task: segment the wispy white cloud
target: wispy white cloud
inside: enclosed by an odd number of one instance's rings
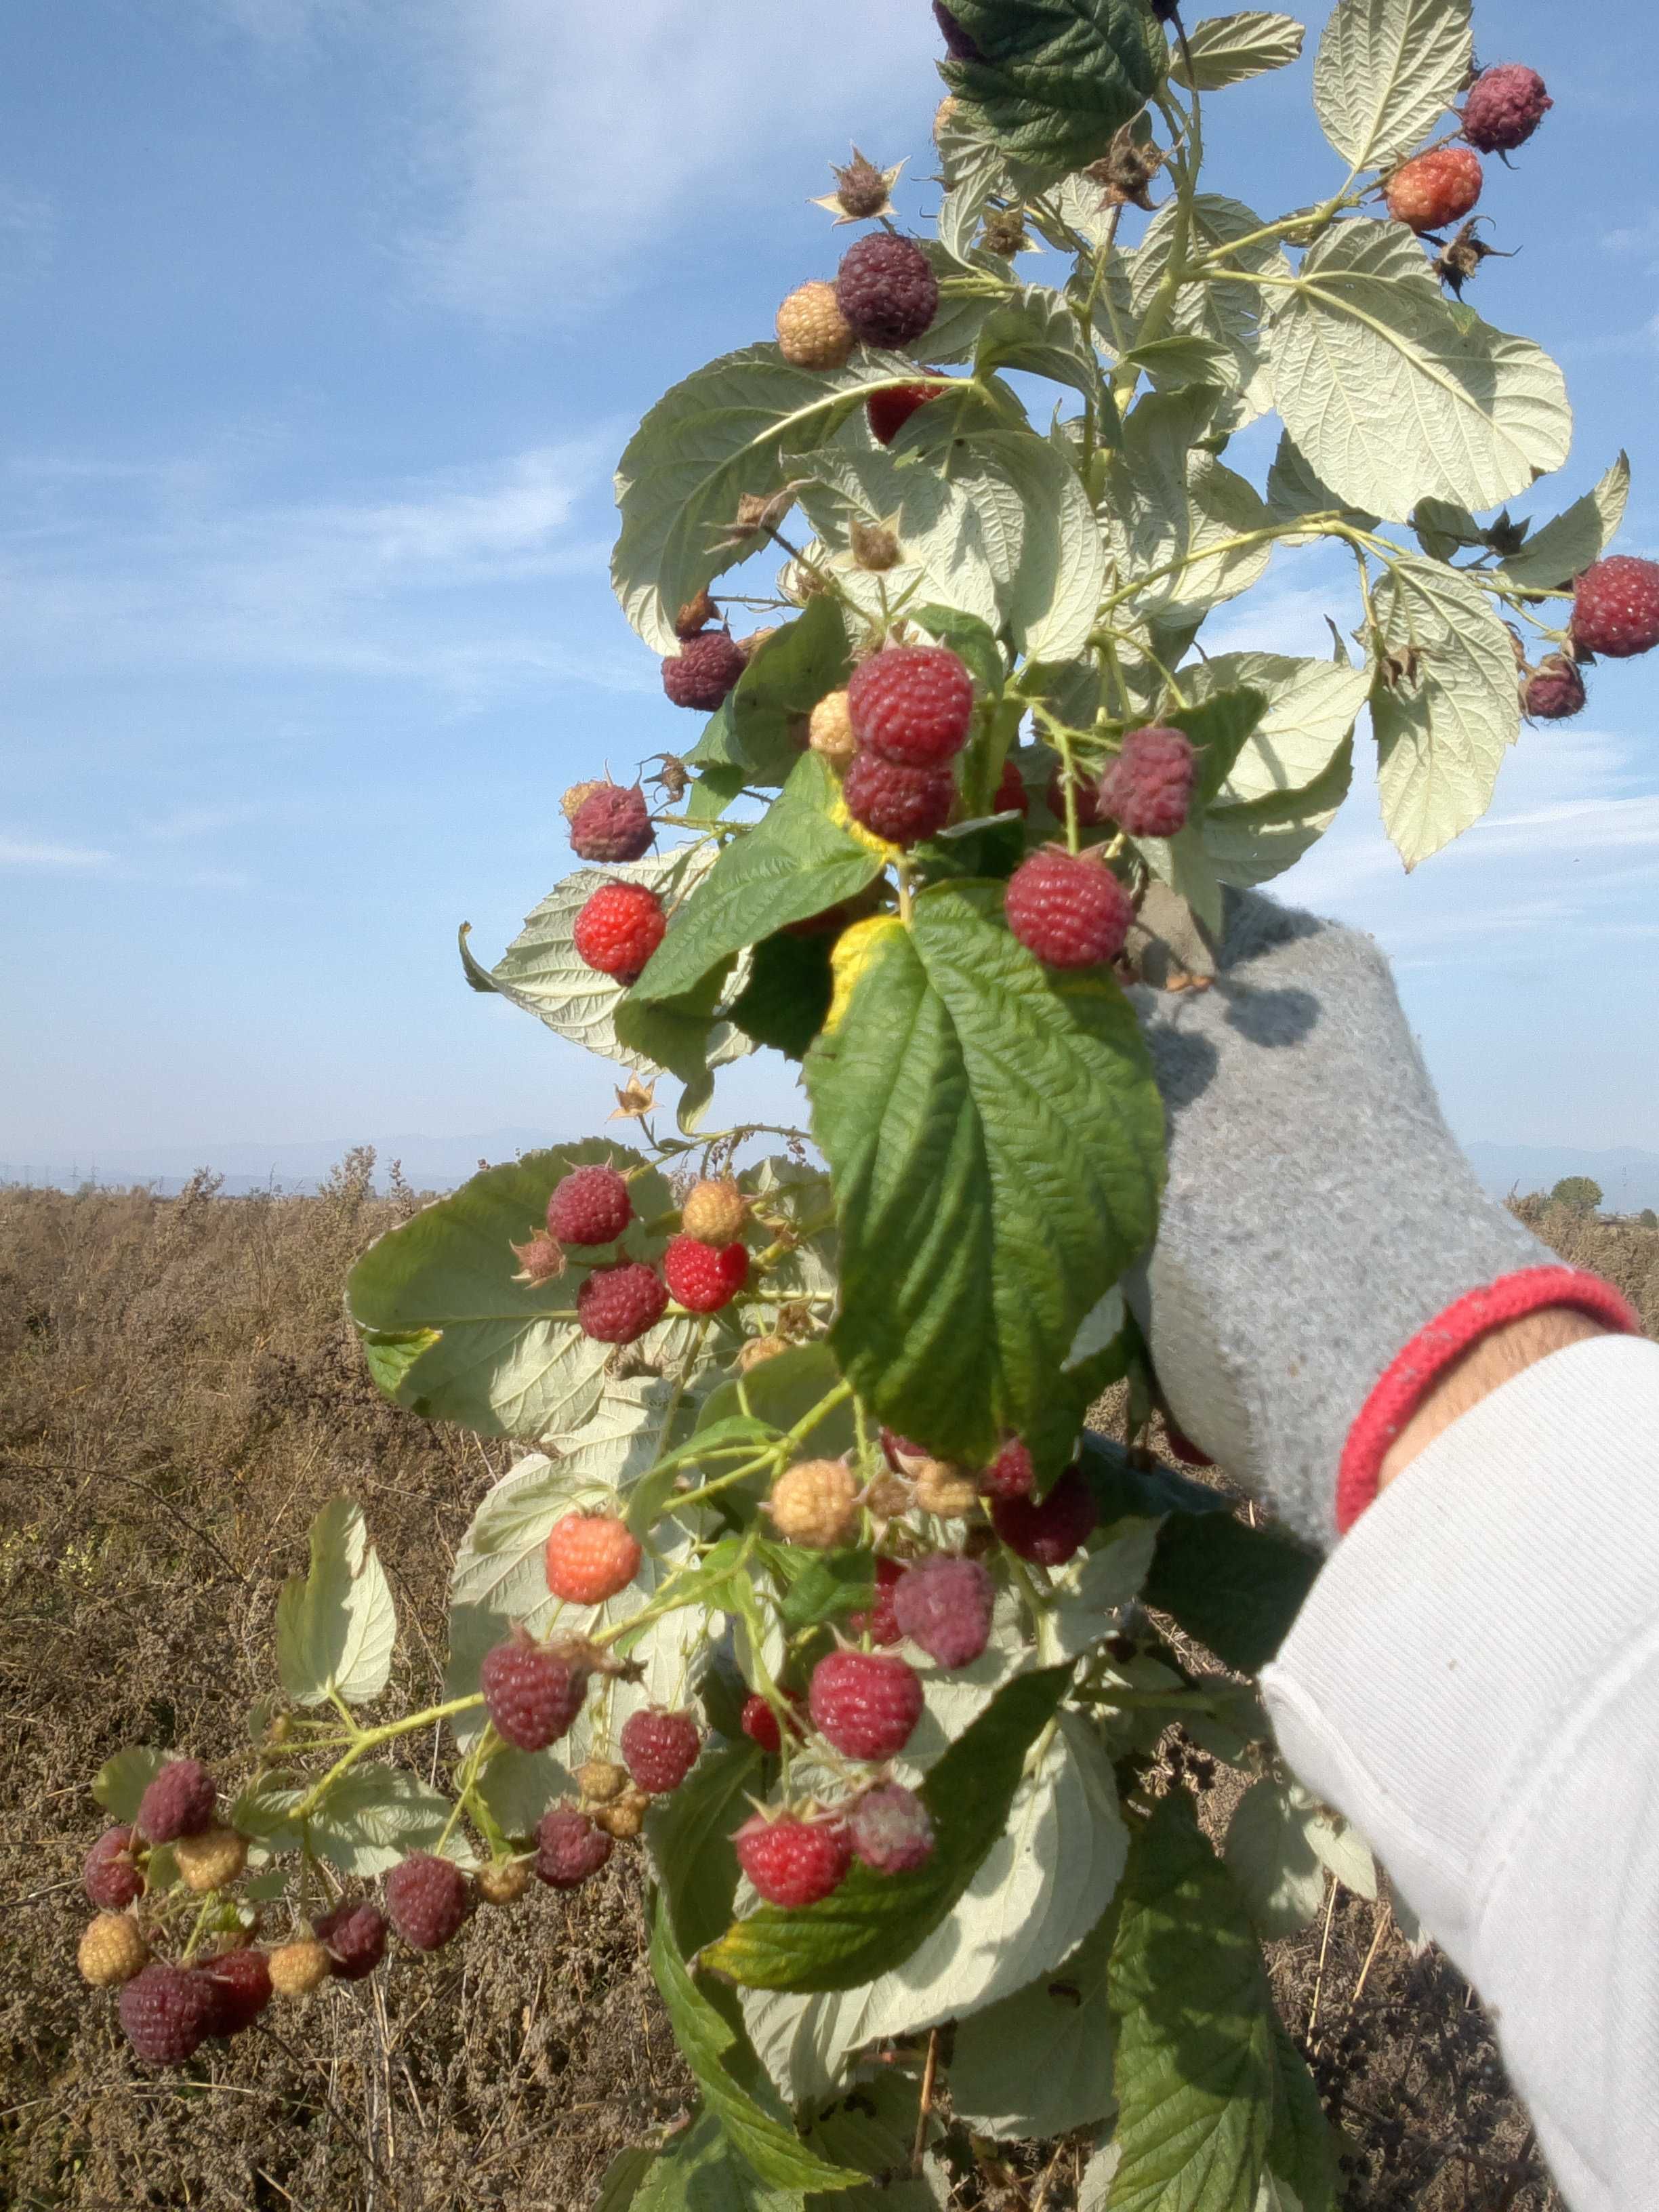
[[[49,872],[92,872],[114,866],[117,856],[106,850],[0,835],[0,868]]]

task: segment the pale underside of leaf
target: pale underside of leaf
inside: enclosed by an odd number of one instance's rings
[[[1322,129],[1354,171],[1388,167],[1407,153],[1431,130],[1468,81],[1473,55],[1470,0],[1341,0],[1327,25],[1314,65],[1314,100]]]

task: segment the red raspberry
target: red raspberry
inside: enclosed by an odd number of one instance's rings
[[[890,844],[909,846],[933,836],[948,824],[956,799],[956,786],[951,773],[902,768],[871,751],[860,751],[848,768],[843,783],[843,796],[852,818]]]
[[[664,1255],[663,1267],[668,1290],[682,1307],[695,1314],[710,1314],[727,1306],[747,1280],[750,1255],[741,1242],[716,1246],[681,1233],[670,1239]]]
[[[480,1681],[486,1711],[498,1735],[514,1748],[533,1753],[545,1748],[567,1733],[586,1700],[588,1671],[518,1636],[493,1647],[481,1663]]]
[[[107,1829],[98,1839],[84,1861],[82,1880],[87,1896],[94,1905],[106,1911],[121,1911],[143,1893],[143,1875],[131,1856],[136,1833],[131,1826],[118,1826]]]
[[[562,1178],[549,1199],[546,1215],[549,1231],[562,1244],[592,1247],[610,1243],[620,1237],[634,1217],[628,1181],[616,1170],[601,1164],[578,1169]]]
[[[447,1945],[465,1923],[469,1911],[467,1884],[463,1873],[453,1862],[425,1853],[414,1853],[389,1872],[384,1883],[387,1912],[396,1933],[411,1948],[426,1953]]]
[[[1100,809],[1097,784],[1080,776],[1073,779],[1076,818],[1079,830],[1098,827],[1105,818]],[[1051,775],[1045,794],[1047,805],[1057,821],[1063,823],[1066,820],[1065,784],[1060,766],[1057,765]]]
[[[824,1656],[814,1669],[808,1693],[812,1723],[836,1750],[849,1758],[879,1761],[896,1756],[908,1741],[924,1708],[921,1680],[904,1660],[882,1654],[839,1650]]]
[[[739,1721],[743,1732],[763,1751],[775,1755],[781,1750],[781,1738],[778,1715],[763,1696],[755,1692],[745,1700]],[[798,1740],[805,1732],[802,1702],[798,1692],[789,1692],[785,1693],[790,1710],[791,1736]]]
[[[594,1268],[578,1289],[576,1302],[577,1322],[583,1334],[592,1340],[612,1344],[629,1344],[650,1330],[661,1319],[668,1302],[667,1287],[647,1263],[624,1261]]]
[[[860,665],[848,686],[848,714],[860,745],[907,769],[934,770],[943,768],[963,749],[971,728],[974,707],[973,683],[968,669],[955,653],[938,647],[889,647]]]
[[[1007,1499],[996,1502],[992,1507],[992,1520],[1000,1540],[1023,1559],[1050,1568],[1062,1565],[1076,1553],[1097,1525],[1097,1513],[1093,1497],[1079,1467],[1068,1468],[1042,1499]]]
[[[1166,1441],[1174,1457],[1183,1465],[1201,1469],[1214,1467],[1215,1462],[1205,1453],[1166,1415],[1165,1421]]]
[[[386,1923],[380,1910],[366,1902],[343,1902],[315,1923],[315,1934],[330,1953],[332,1972],[339,1978],[355,1981],[365,1978],[379,1965],[386,1949]]]
[[[613,1852],[613,1838],[587,1816],[569,1808],[558,1807],[546,1814],[539,1823],[534,1872],[544,1883],[557,1890],[575,1890],[605,1866]]]
[[[982,1493],[995,1499],[1028,1497],[1034,1485],[1034,1468],[1030,1452],[1021,1438],[1012,1438],[981,1477],[980,1486]]]
[[[1173,837],[1186,823],[1196,781],[1197,761],[1192,741],[1178,729],[1155,726],[1129,732],[1123,739],[1121,752],[1103,774],[1099,790],[1100,808],[1133,836]]]
[[[639,1571],[642,1548],[622,1520],[614,1516],[572,1513],[555,1522],[546,1540],[546,1571],[550,1593],[563,1601],[586,1606],[599,1605],[623,1590]]]
[[[876,1590],[873,1604],[868,1611],[854,1612],[849,1618],[849,1627],[855,1634],[868,1635],[872,1642],[883,1647],[896,1644],[902,1639],[903,1632],[898,1625],[895,1607],[896,1593],[908,1571],[900,1561],[879,1556],[875,1562]]]
[[[865,1792],[854,1802],[848,1817],[851,1846],[859,1859],[875,1872],[887,1875],[913,1870],[932,1857],[935,1844],[931,1821],[924,1803],[912,1790],[891,1783]]]
[[[1110,963],[1121,951],[1134,917],[1127,893],[1102,860],[1091,855],[1075,855],[1048,847],[1025,860],[1009,881],[1006,895],[1006,915],[1014,938],[1048,966],[1067,970]]]
[[[580,805],[570,823],[570,843],[574,853],[584,860],[615,865],[636,861],[648,851],[655,836],[641,787],[628,788],[605,782],[597,787]]]
[[[1522,704],[1525,714],[1534,720],[1557,720],[1572,718],[1583,711],[1588,702],[1583,674],[1577,663],[1565,654],[1550,655],[1522,684]]]
[[[1390,217],[1408,225],[1419,234],[1438,230],[1461,221],[1473,210],[1481,194],[1485,173],[1477,154],[1465,149],[1453,147],[1425,153],[1405,163],[1386,179],[1385,198]]]
[[[205,1977],[188,1969],[158,1962],[146,1966],[122,1987],[118,2002],[119,2019],[137,2057],[149,2065],[179,2065],[190,2058],[210,2031],[216,2007],[216,1991]]]
[[[921,337],[935,320],[939,303],[939,283],[927,256],[914,241],[880,231],[859,240],[848,250],[840,264],[836,284],[837,305],[859,339],[870,345],[904,348]]]
[[[805,1820],[788,1814],[771,1820],[758,1813],[737,1831],[733,1841],[739,1865],[764,1901],[787,1909],[799,1909],[820,1901],[838,1888],[849,1869],[853,1852],[845,1828],[840,1823]]]
[[[619,1744],[622,1757],[635,1784],[652,1795],[668,1795],[679,1788],[696,1762],[702,1740],[696,1721],[689,1712],[641,1710],[631,1714],[621,1730]]]
[[[261,1949],[246,1946],[204,1962],[197,1970],[210,1985],[212,2005],[205,2033],[214,2039],[228,2039],[248,2029],[269,2005],[273,1992],[268,1955]]]
[[[1659,563],[1629,556],[1613,556],[1592,566],[1577,579],[1571,627],[1573,639],[1581,652],[1616,659],[1644,654],[1659,645]]]
[[[1013,758],[1006,762],[993,804],[993,811],[996,813],[1017,811],[1023,817],[1029,816],[1030,802],[1020,769]]]
[[[157,1773],[142,1796],[136,1824],[140,1833],[153,1844],[167,1844],[181,1837],[199,1833],[212,1824],[216,1802],[216,1787],[209,1771],[193,1758],[168,1761]]]
[[[629,985],[641,975],[666,932],[666,919],[658,894],[641,884],[617,883],[603,885],[590,896],[575,919],[573,933],[574,950],[586,966]]]
[[[1527,64],[1499,64],[1483,71],[1468,94],[1463,112],[1463,137],[1482,154],[1498,154],[1514,151],[1531,137],[1553,104],[1542,77]]]
[[[874,392],[866,402],[866,414],[872,434],[883,446],[890,446],[905,423],[923,407],[940,395],[938,386],[925,385],[904,385]]]
[[[662,682],[666,696],[677,706],[707,713],[717,711],[734,688],[747,665],[744,656],[735,641],[724,630],[706,630],[684,641],[680,654],[665,659],[662,665]]]
[[[975,1560],[940,1555],[923,1559],[910,1569],[895,1591],[894,1611],[900,1630],[940,1666],[951,1668],[967,1666],[981,1655],[988,1644],[995,1589],[988,1572]]]

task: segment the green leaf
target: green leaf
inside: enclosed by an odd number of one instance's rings
[[[977,61],[945,61],[939,70],[952,91],[976,105],[996,142],[1012,155],[1061,175],[1104,156],[1116,132],[1139,112],[1168,73],[1168,48],[1154,18],[1141,0],[961,0],[951,10],[983,58]]]
[[[1224,1855],[1227,1864],[1245,1898],[1257,1927],[1265,1940],[1278,1940],[1297,1935],[1316,1917],[1325,1901],[1325,1868],[1314,1851],[1285,1788],[1266,1778],[1252,1785],[1238,1802],[1228,1827]]]
[[[1310,465],[1339,497],[1402,523],[1422,498],[1434,495],[1479,511],[1514,497],[1565,460],[1571,438],[1571,416],[1561,371],[1538,346],[1469,317],[1461,319],[1445,300],[1416,239],[1404,225],[1356,218],[1334,228],[1311,248],[1276,313],[1270,331],[1274,398],[1291,438]]]
[[[1171,58],[1171,76],[1184,88],[1206,93],[1219,90],[1294,63],[1301,55],[1305,35],[1304,27],[1286,15],[1262,11],[1249,11],[1232,15],[1209,18],[1193,23],[1187,35],[1192,68],[1179,51]]]
[[[1319,119],[1328,139],[1355,172],[1392,166],[1431,131],[1468,84],[1474,64],[1469,0],[1341,0],[1326,26],[1314,66],[1314,100]]]
[[[1273,405],[1271,381],[1263,357],[1262,317],[1277,294],[1272,286],[1290,275],[1290,264],[1277,241],[1258,240],[1229,257],[1237,276],[1220,276],[1183,288],[1169,314],[1168,336],[1204,342],[1213,352],[1220,374],[1199,380],[1195,363],[1181,356],[1154,354],[1146,368],[1156,388],[1203,380],[1222,388],[1211,423],[1215,431],[1241,428]],[[1134,325],[1146,316],[1167,273],[1170,254],[1182,235],[1180,207],[1173,200],[1154,216],[1129,266],[1127,313]],[[1193,202],[1192,246],[1200,252],[1236,244],[1266,227],[1251,208],[1226,196],[1200,192]],[[1269,279],[1268,289],[1245,280]]]
[[[734,1028],[717,1019],[733,962],[727,960],[714,969],[690,989],[661,1003],[647,1002],[629,993],[618,1000],[612,1015],[616,1036],[623,1049],[678,1077],[684,1086],[676,1114],[681,1133],[690,1135],[701,1123],[713,1096],[714,1062],[737,1057],[731,1046]]]
[[[1326,2116],[1307,2063],[1279,2021],[1274,2019],[1275,2105],[1273,2130],[1268,2148],[1269,2179],[1279,2185],[1276,2203],[1269,2212],[1335,2212],[1340,2185],[1337,2140]]]
[[[1373,599],[1385,652],[1394,657],[1394,669],[1378,671],[1372,696],[1372,721],[1379,748],[1378,782],[1385,826],[1409,870],[1462,835],[1488,810],[1505,753],[1520,735],[1520,705],[1511,639],[1480,584],[1437,563],[1404,555],[1391,563]]]
[[[1486,537],[1483,527],[1468,509],[1455,502],[1432,498],[1419,500],[1410,519],[1412,528],[1425,552],[1435,560],[1449,562],[1457,551],[1486,547]]]
[[[784,783],[800,757],[799,724],[824,696],[844,685],[852,661],[846,626],[837,601],[827,595],[812,599],[799,619],[779,629],[753,656],[730,699],[738,759],[759,783]]]
[[[678,2137],[653,2160],[635,2197],[623,2200],[617,2212],[801,2212],[805,2201],[798,2191],[775,2189],[762,2180],[739,2154],[713,2112],[706,2112],[687,2133]],[[607,2212],[603,2201],[597,2212]]]
[[[1262,501],[1247,481],[1193,444],[1212,416],[1217,395],[1209,386],[1190,386],[1143,397],[1127,419],[1123,449],[1109,464],[1103,519],[1123,577],[1145,580],[1125,605],[1141,618],[1171,623],[1200,617],[1215,605],[1237,597],[1259,580],[1273,555],[1272,541],[1239,546],[1234,540],[1266,528],[1269,519]]]
[[[875,618],[884,603],[902,603],[910,595],[983,622],[989,631],[1002,622],[998,577],[1006,568],[995,507],[976,486],[958,486],[932,468],[918,466],[895,451],[847,446],[825,448],[802,458],[801,505],[817,536],[830,551],[840,586],[856,605]],[[850,551],[854,522],[890,529],[900,544],[900,560],[894,568],[878,576],[859,568]]]
[[[1069,1666],[1017,1675],[931,1769],[920,1790],[934,1826],[935,1853],[921,1869],[895,1875],[878,1875],[856,1864],[839,1889],[817,1905],[795,1911],[765,1905],[737,1923],[704,1954],[705,1964],[748,1987],[793,1990],[846,1990],[873,1980],[906,1960],[947,1916],[1005,1827],[1030,1747],[1054,1717],[1072,1678]]]
[[[1535,532],[1502,563],[1505,576],[1516,582],[1544,589],[1564,587],[1607,552],[1622,523],[1629,494],[1631,473],[1627,455],[1622,453],[1594,489]]]
[[[869,1550],[860,1549],[815,1555],[787,1594],[781,1609],[784,1626],[791,1632],[817,1625],[872,1605],[875,1585],[874,1556]]]
[[[1007,672],[994,632],[988,623],[950,607],[924,604],[906,609],[908,620],[938,641],[951,647],[969,667],[982,698],[1000,699],[1006,686]]]
[[[1181,1626],[1230,1668],[1243,1673],[1259,1673],[1276,1654],[1312,1587],[1322,1562],[1301,1544],[1277,1529],[1252,1528],[1227,1514],[1172,1518],[1164,1526],[1145,1588],[1145,1603],[1171,1614]]]
[[[632,2212],[637,2203],[641,2185],[657,2161],[657,2154],[647,2148],[635,2147],[620,2152],[605,2170],[593,2212]]]
[[[1022,285],[1002,304],[993,308],[981,328],[975,356],[975,374],[986,375],[996,369],[1019,371],[1042,377],[1075,390],[1087,401],[1099,399],[1103,379],[1097,354],[1067,301],[1043,285]]]
[[[834,1352],[822,1341],[798,1346],[763,1363],[750,1373],[720,1383],[708,1396],[699,1420],[699,1431],[746,1412],[779,1433],[787,1432],[817,1407],[842,1379]],[[811,1455],[833,1457],[856,1446],[854,1423],[850,1406],[844,1405],[831,1412],[811,1433]]]
[[[278,1599],[276,1656],[283,1688],[301,1705],[316,1706],[335,1693],[348,1705],[365,1704],[380,1693],[389,1679],[398,1622],[392,1593],[368,1535],[362,1509],[349,1498],[338,1498],[325,1505],[310,1524],[310,1572],[285,1579]]]
[[[731,1021],[757,1043],[800,1061],[827,1018],[832,998],[831,957],[836,931],[829,928],[802,935],[785,931],[757,943],[744,988],[730,1006]]]
[[[935,2113],[921,2124],[920,2085],[914,2076],[897,2069],[860,2067],[847,2090],[805,2123],[808,2142],[840,2164],[854,2166],[870,2178],[864,2186],[837,2201],[848,2212],[947,2212],[952,2190],[934,2153],[925,2150],[921,2172],[911,2172],[913,2148],[920,2132],[925,2145],[933,2146],[945,2132]],[[808,2202],[807,2212],[824,2212],[820,2201]]]
[[[1085,650],[1094,626],[1104,580],[1106,554],[1088,498],[1074,470],[1046,440],[1030,432],[999,429],[954,440],[939,458],[948,475],[968,492],[988,531],[1001,533],[997,572],[1004,617],[1018,650],[1030,659],[1065,660]]]
[[[1115,1908],[1059,1966],[1021,1990],[958,2022],[950,2072],[952,2106],[957,2116],[976,2134],[1000,2140],[1055,2136],[1111,2118],[1115,2104],[1113,2075],[1114,2037],[1108,1998],[1108,1967],[1117,1929]]]
[[[301,1849],[301,1843],[345,1874],[369,1880],[383,1875],[412,1852],[434,1850],[448,1823],[451,1801],[407,1769],[366,1761],[343,1775],[302,1826],[291,1817],[309,1783],[283,1789],[274,1777],[240,1797],[233,1816],[236,1828],[279,1853]]]
[[[1203,817],[1204,844],[1222,881],[1246,887],[1268,880],[1302,857],[1334,819],[1352,781],[1353,726],[1370,694],[1370,672],[1275,654],[1243,653],[1221,655],[1183,672],[1183,681],[1200,699],[1243,684],[1265,694],[1270,704],[1261,723],[1243,745]]]
[[[147,1747],[123,1748],[105,1762],[90,1786],[94,1801],[108,1813],[114,1823],[130,1826],[136,1818],[143,1793],[167,1759],[168,1753]]]
[[[747,1814],[747,1797],[763,1788],[763,1756],[757,1746],[746,1741],[707,1749],[680,1790],[654,1802],[647,1817],[646,1839],[683,1956],[690,1956],[716,1937],[730,1919],[739,1869],[730,1838]]]

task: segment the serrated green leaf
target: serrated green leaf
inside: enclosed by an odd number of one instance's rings
[[[957,486],[935,470],[907,464],[902,457],[885,449],[848,447],[830,447],[803,457],[801,505],[819,538],[831,550],[839,582],[854,604],[875,617],[884,604],[914,596],[984,622],[988,629],[1000,624],[997,555],[1000,540],[987,532],[996,516],[982,515],[969,487]],[[878,576],[860,568],[849,550],[853,522],[889,528],[898,541],[901,559],[893,568]]]
[[[785,1627],[792,1632],[838,1618],[868,1606],[873,1601],[875,1582],[874,1554],[866,1548],[815,1555],[785,1596],[781,1610]]]
[[[805,2201],[797,2191],[775,2189],[762,2180],[740,2154],[712,2112],[704,2112],[688,2132],[678,2137],[652,2161],[632,2197],[623,2201],[629,2212],[802,2212]],[[852,2200],[838,2197],[830,2201],[850,2204]],[[607,2212],[603,2201],[596,2212]]]
[[[1075,390],[1087,401],[1099,399],[1103,379],[1097,355],[1067,301],[1045,286],[1024,285],[1018,287],[1003,304],[994,306],[981,327],[975,356],[975,373],[986,374],[999,368],[1038,375]]]
[[[1202,341],[1212,349],[1220,373],[1210,380],[1221,388],[1211,420],[1213,429],[1232,431],[1255,419],[1273,404],[1271,379],[1264,357],[1262,319],[1276,294],[1246,279],[1266,278],[1270,287],[1290,276],[1290,264],[1277,241],[1259,240],[1232,255],[1227,265],[1239,273],[1215,276],[1183,288],[1170,312],[1169,335]],[[1128,264],[1127,311],[1134,325],[1146,314],[1168,270],[1170,255],[1182,235],[1180,208],[1173,201],[1152,217],[1139,249]],[[1200,192],[1192,210],[1192,250],[1201,252],[1236,244],[1265,228],[1261,218],[1247,205],[1225,196]],[[1187,360],[1153,353],[1146,370],[1156,389],[1196,380]]]
[[[747,1798],[763,1789],[763,1757],[757,1747],[746,1741],[708,1749],[684,1783],[671,1796],[655,1802],[647,1820],[646,1840],[683,1955],[690,1956],[717,1936],[730,1920],[739,1869],[730,1839],[748,1814]]]
[[[1352,729],[1370,689],[1370,672],[1275,654],[1242,653],[1222,655],[1183,672],[1183,681],[1200,699],[1243,684],[1266,694],[1269,703],[1264,720],[1243,745],[1203,817],[1203,841],[1221,881],[1247,888],[1270,879],[1301,859],[1334,819],[1352,781]]]
[[[1170,1613],[1185,1631],[1237,1671],[1255,1674],[1273,1660],[1306,1598],[1322,1564],[1312,1552],[1277,1529],[1249,1528],[1228,1513],[1207,1516],[1177,1516],[1164,1525],[1143,1593],[1146,1604]]]
[[[606,2169],[592,2212],[632,2212],[639,2199],[641,2189],[658,2158],[648,2148],[636,2147],[621,2151]]]
[[[1425,552],[1432,559],[1449,562],[1458,550],[1486,546],[1485,529],[1466,508],[1455,502],[1433,498],[1419,500],[1410,519],[1412,528]]]
[[[1470,0],[1340,0],[1322,38],[1314,69],[1314,102],[1327,137],[1355,172],[1389,166],[1414,149],[1462,93],[1473,69]]]
[[[1286,1789],[1273,1779],[1264,1778],[1253,1784],[1238,1802],[1229,1824],[1224,1849],[1225,1860],[1264,1939],[1277,1940],[1297,1935],[1316,1917],[1325,1901],[1325,1868],[1315,1853]]]
[[[1163,82],[1168,69],[1168,48],[1155,18],[1140,0],[965,0],[955,6],[951,11],[982,58],[941,62],[941,74],[954,92],[974,103],[997,143],[1012,155],[1060,176],[1105,155],[1116,132],[1136,115]]]
[[[396,1608],[389,1583],[368,1536],[362,1510],[349,1498],[337,1498],[321,1509],[310,1525],[310,1572],[286,1579],[278,1597],[276,1655],[283,1689],[301,1705],[317,1706],[335,1694],[349,1705],[366,1703],[380,1694],[389,1679],[397,1629]]]
[[[1237,15],[1204,19],[1191,25],[1187,36],[1192,67],[1179,50],[1171,57],[1171,75],[1178,84],[1201,93],[1220,90],[1294,63],[1300,56],[1305,37],[1304,26],[1283,14],[1249,10]]]
[[[1337,2138],[1327,2118],[1308,2064],[1279,2020],[1274,2019],[1274,2124],[1268,2150],[1269,2172],[1263,2181],[1273,2185],[1273,2200],[1256,2212],[1335,2212],[1340,2185]]]
[[[976,2134],[1000,2140],[1056,2136],[1109,2118],[1115,2109],[1112,2022],[1108,1999],[1108,1967],[1117,1929],[1115,1907],[1060,1965],[1025,1988],[958,2023],[949,2075],[954,2112]]]
[[[756,1043],[800,1061],[827,1018],[832,997],[831,957],[836,932],[831,927],[804,934],[787,931],[761,940],[754,948],[747,982],[729,1009],[731,1021]]]
[[[780,1433],[787,1432],[817,1407],[842,1379],[834,1353],[826,1343],[817,1342],[797,1346],[759,1364],[748,1374],[718,1383],[705,1402],[698,1425],[700,1431],[746,1413]],[[835,1456],[855,1447],[854,1421],[849,1405],[834,1409],[811,1433],[811,1451],[814,1456]]]
[[[450,1801],[407,1769],[366,1761],[341,1776],[302,1826],[291,1817],[309,1783],[285,1786],[275,1777],[239,1798],[233,1818],[240,1832],[261,1839],[274,1852],[300,1850],[302,1842],[343,1873],[365,1879],[379,1877],[414,1851],[433,1850],[450,1820]]]
[[[714,1066],[738,1056],[731,1046],[735,1027],[719,1018],[734,960],[720,963],[689,990],[660,1002],[647,1001],[629,992],[617,1001],[611,1016],[617,1038],[623,1050],[677,1077],[684,1086],[675,1118],[683,1134],[690,1135],[700,1126],[713,1097]]]
[[[1507,556],[1502,564],[1505,576],[1517,583],[1544,589],[1564,587],[1607,552],[1621,526],[1630,490],[1631,471],[1627,456],[1623,453],[1592,491],[1531,535],[1518,551]]]
[[[1272,541],[1241,545],[1235,541],[1265,528],[1270,520],[1260,497],[1245,479],[1193,444],[1210,420],[1218,395],[1208,386],[1185,386],[1143,397],[1126,420],[1123,450],[1109,463],[1102,519],[1122,579],[1145,580],[1124,607],[1139,618],[1171,623],[1200,618],[1214,605],[1238,596],[1259,580],[1273,555]]]
[[[765,784],[784,784],[800,757],[799,723],[823,697],[844,684],[852,661],[846,627],[837,600],[826,594],[812,599],[799,619],[782,627],[754,654],[729,700],[738,761],[749,770],[751,780]]]
[[[147,1747],[132,1747],[119,1751],[105,1762],[91,1784],[91,1795],[117,1824],[130,1825],[135,1820],[144,1790],[167,1759],[168,1753]]]

